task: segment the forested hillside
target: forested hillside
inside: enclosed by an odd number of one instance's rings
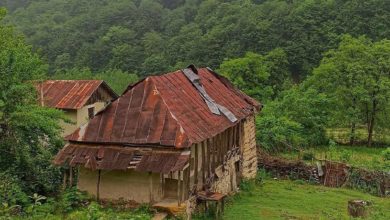
[[[269,153],[288,153],[294,157],[304,152],[310,162],[324,151],[334,155],[339,155],[338,160],[348,163],[352,159],[364,168],[390,171],[390,58],[390,0],[103,0],[0,0],[0,217],[19,216],[34,219],[65,219],[150,219],[151,212],[141,209],[134,213],[122,213],[112,209],[104,210],[94,203],[88,206],[83,195],[73,188],[63,191],[63,168],[52,165],[51,160],[64,145],[59,124],[70,121],[61,111],[44,107],[38,103],[36,91],[32,83],[47,79],[103,79],[120,95],[129,84],[147,76],[184,68],[191,64],[201,67],[208,66],[227,78],[238,88],[264,105],[256,120],[256,144]],[[359,154],[352,155],[360,146],[365,146]],[[338,144],[352,145],[345,151]],[[372,152],[362,160],[357,156]],[[280,202],[275,199],[277,210],[281,207]],[[306,208],[301,206],[298,212]]]
[[[246,52],[265,54],[276,48],[280,48],[286,53],[288,60],[288,72],[299,80],[310,73],[313,68],[318,65],[324,52],[337,46],[340,41],[340,34],[348,33],[355,37],[365,35],[374,41],[390,37],[390,2],[382,0],[370,0],[366,1],[344,0],[321,1],[317,0],[179,0],[172,1],[162,0],[104,0],[98,1],[80,0],[14,0],[3,3],[11,9],[7,20],[25,34],[27,41],[47,59],[51,73],[65,69],[87,67],[96,72],[112,69],[116,69],[145,76],[183,67],[189,63],[216,68],[225,60],[244,56]]]

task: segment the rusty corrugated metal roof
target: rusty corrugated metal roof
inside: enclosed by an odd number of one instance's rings
[[[158,151],[154,150],[144,151],[137,151],[137,149],[133,148],[117,146],[98,145],[68,144],[59,152],[54,160],[54,164],[59,165],[67,164],[72,167],[81,165],[89,169],[96,170],[121,170],[134,169],[141,172],[165,173],[174,172],[183,168],[187,163],[189,159],[190,153],[189,151],[185,151],[181,152],[177,151]]]
[[[172,146],[178,148],[184,148],[214,136],[237,123],[252,114],[260,108],[260,104],[232,86],[228,80],[207,68],[201,68],[196,71],[207,93],[215,102],[231,111],[238,120],[234,123],[224,116],[213,114],[208,107],[197,90],[186,77],[181,70],[158,76],[150,76],[134,85],[129,87],[127,91],[104,110],[98,114],[86,125],[67,137],[68,140],[73,141],[96,143],[106,143],[128,145],[145,145]]]
[[[43,99],[43,105],[46,106],[61,109],[77,109],[81,108],[86,104],[89,99],[97,90],[101,86],[111,95],[113,99],[117,98],[116,93],[102,80],[47,80],[43,82],[36,85],[40,97],[38,98]]]

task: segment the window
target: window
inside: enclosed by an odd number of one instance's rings
[[[94,117],[94,112],[95,114],[94,109],[94,107],[90,107],[89,109],[88,107],[88,118],[91,119]]]

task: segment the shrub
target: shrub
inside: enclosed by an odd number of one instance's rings
[[[342,152],[341,150],[340,157],[339,155],[341,161],[343,162],[347,162],[351,159],[352,155],[352,152],[348,150],[343,150]]]
[[[64,191],[60,197],[59,202],[60,210],[64,213],[68,213],[79,207],[87,205],[89,197],[85,193],[81,192],[74,187],[68,189]]]
[[[24,206],[28,204],[29,203],[29,199],[27,195],[23,192],[21,187],[18,183],[17,178],[7,173],[0,173],[0,204],[7,204],[7,206],[18,205]]]
[[[242,181],[241,181],[240,185],[240,189],[243,191],[248,192],[252,191],[254,187],[253,181],[244,180]]]
[[[305,160],[311,160],[315,159],[315,155],[314,152],[303,152],[302,159]]]
[[[386,148],[386,149],[382,151],[382,156],[385,162],[386,161],[390,161],[390,147]]]

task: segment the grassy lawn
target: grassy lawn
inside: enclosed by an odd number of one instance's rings
[[[229,201],[225,211],[224,219],[230,220],[247,219],[340,219],[349,219],[347,211],[347,201],[353,199],[362,199],[372,201],[372,210],[369,219],[390,219],[390,199],[375,197],[367,194],[352,190],[340,188],[328,188],[320,186],[310,185],[298,181],[294,182],[286,180],[270,180],[265,181],[264,186],[252,186],[250,191],[240,193],[235,196]]]
[[[316,159],[328,159],[336,161],[343,161],[353,166],[357,167],[368,168],[366,169],[385,170],[390,171],[390,161],[385,161],[382,156],[382,152],[386,148],[370,148],[363,146],[353,146],[355,147],[347,146],[343,146],[339,145],[334,148],[324,147],[320,147],[305,149],[302,153],[296,152],[285,152],[278,155],[288,159],[302,159],[305,153],[312,153]]]
[[[340,143],[343,143],[348,144],[350,139],[350,129],[346,128],[333,128],[327,130],[327,136],[332,139]],[[387,130],[383,130],[379,132],[374,132],[373,137],[374,142],[385,143],[390,144],[390,132],[387,128]],[[360,142],[364,141],[363,142],[367,141],[368,134],[367,129],[363,127],[364,128],[357,128],[356,131],[356,141]]]

